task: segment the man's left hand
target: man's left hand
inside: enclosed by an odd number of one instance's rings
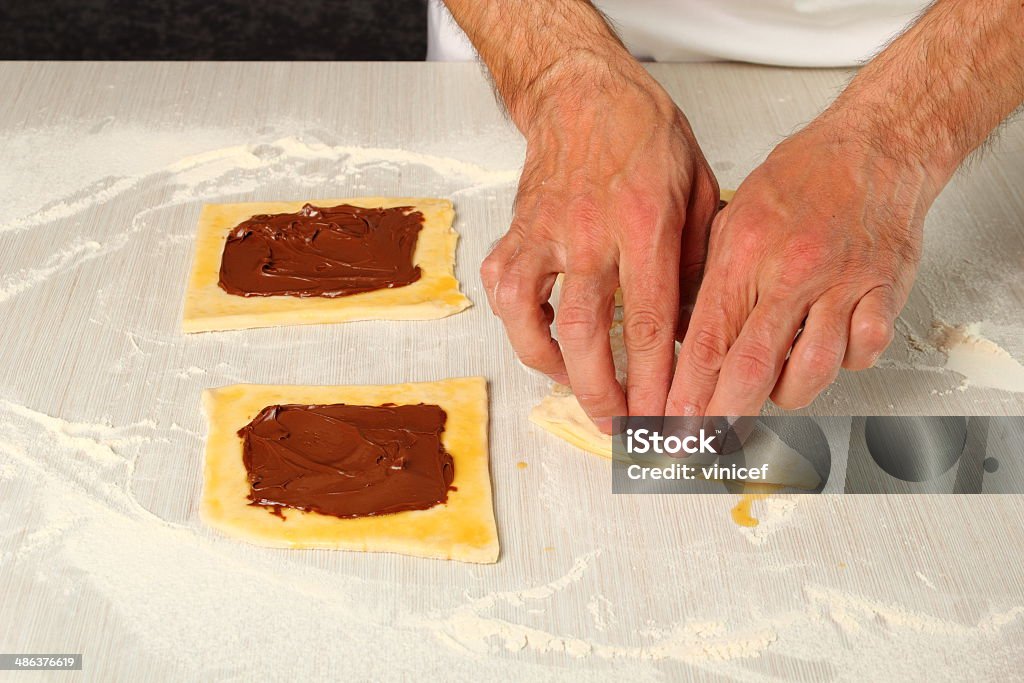
[[[756,416],[769,396],[780,407],[792,409],[806,406],[835,379],[841,366],[853,370],[871,367],[892,340],[894,322],[908,298],[921,254],[924,217],[943,183],[930,175],[922,164],[887,150],[884,137],[853,123],[851,115],[831,110],[778,146],[740,186],[734,198],[713,222],[703,280],[685,336],[669,396],[666,415]]]

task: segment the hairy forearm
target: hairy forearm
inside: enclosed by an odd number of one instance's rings
[[[937,0],[923,17],[863,69],[829,110],[853,114],[850,118],[865,121],[880,148],[920,163],[940,188],[965,158],[984,141],[994,128],[1024,101],[1024,4],[1019,0]]]
[[[517,126],[524,131],[542,99],[553,95],[568,96],[577,89],[572,85],[582,79],[599,80],[614,88],[617,80],[648,80],[646,73],[632,58],[599,11],[588,0],[444,0],[453,16],[471,40],[493,77],[495,87]]]

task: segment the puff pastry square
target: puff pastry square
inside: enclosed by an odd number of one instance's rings
[[[199,513],[206,524],[228,535],[259,545],[289,548],[318,548],[392,553],[477,563],[496,563],[499,553],[488,463],[488,414],[486,382],[481,376],[432,382],[377,386],[294,386],[238,384],[204,391],[203,402],[208,422],[203,489]],[[265,507],[249,505],[250,486],[242,459],[243,442],[236,432],[250,422],[265,406],[277,404],[337,404],[371,405],[438,404],[448,415],[441,441],[454,460],[454,478],[447,502],[425,510],[413,510],[378,516],[342,518],[291,509],[285,510],[285,520],[270,513]]]
[[[455,253],[458,235],[452,228],[454,213],[451,201],[442,199],[369,197],[285,202],[269,202],[204,205],[199,219],[193,265],[185,297],[182,326],[185,333],[302,324],[335,323],[358,320],[421,320],[442,318],[466,309],[472,304],[460,291],[454,272]],[[370,208],[413,207],[424,215],[424,225],[419,234],[413,260],[421,269],[421,279],[406,286],[372,291],[340,297],[242,296],[229,294],[218,286],[222,254],[227,236],[233,228],[254,215],[297,212],[307,203],[322,206],[345,204]]]

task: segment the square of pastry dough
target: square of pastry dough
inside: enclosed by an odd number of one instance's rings
[[[185,297],[182,330],[187,333],[299,324],[335,323],[358,320],[422,320],[446,317],[470,307],[471,303],[460,291],[454,272],[455,253],[458,235],[452,227],[454,212],[450,200],[419,198],[383,198],[379,197],[288,202],[268,202],[204,205],[198,223],[194,261]],[[410,284],[340,296],[246,296],[229,293],[219,286],[222,258],[229,232],[255,215],[293,213],[301,210],[307,202],[319,207],[330,207],[342,204],[375,209],[410,207],[424,216],[413,254],[413,265],[419,268],[419,278]]]
[[[499,553],[490,482],[487,439],[488,417],[486,381],[479,376],[434,382],[376,386],[289,386],[241,384],[206,390],[202,395],[208,426],[200,515],[206,524],[226,534],[259,545],[290,548],[314,548],[397,553],[415,556],[480,563],[495,563]],[[446,502],[427,508],[370,516],[344,518],[286,507],[283,519],[266,506],[251,504],[248,472],[243,460],[243,438],[237,434],[268,406],[290,404],[313,405],[341,404],[365,406],[429,404],[440,406],[448,416],[440,440],[453,461],[454,475]]]

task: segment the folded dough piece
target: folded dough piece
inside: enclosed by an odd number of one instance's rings
[[[758,423],[743,442],[746,468],[758,468],[767,463],[767,477],[756,482],[757,486],[793,487],[812,491],[820,485],[821,479],[811,462],[780,439],[775,433]],[[529,419],[547,431],[579,448],[609,459],[613,456],[612,437],[601,432],[589,418],[569,389],[561,385],[555,385],[550,394],[531,410]],[[624,352],[620,326],[616,324],[611,333],[613,352],[618,360]],[[625,366],[617,361],[616,368],[621,371]]]
[[[486,382],[480,376],[435,382],[377,386],[286,386],[241,384],[206,390],[202,396],[208,422],[203,491],[199,513],[204,522],[225,534],[259,545],[289,548],[315,548],[383,552],[478,563],[496,563],[499,547],[492,502],[487,443],[488,416]],[[284,520],[270,513],[266,507],[249,504],[250,485],[242,458],[243,440],[236,432],[248,424],[265,406],[283,404],[333,404],[338,403],[357,405],[438,404],[448,415],[441,442],[454,461],[454,478],[447,502],[424,510],[411,510],[376,516],[343,518],[286,508]]]
[[[458,235],[452,228],[454,213],[451,201],[442,199],[372,197],[289,202],[270,202],[204,205],[199,219],[194,260],[185,299],[182,327],[185,333],[300,324],[333,323],[367,319],[418,320],[442,318],[466,309],[472,304],[460,291],[454,272],[455,251]],[[250,297],[228,294],[218,285],[222,255],[227,237],[233,228],[255,215],[299,212],[306,203],[327,207],[342,204],[371,208],[412,207],[424,215],[424,224],[418,235],[412,262],[420,268],[420,278],[411,284],[337,297],[254,296]]]
[[[589,418],[568,387],[556,384],[552,388],[551,393],[532,409],[529,415],[531,421],[547,431],[579,448],[606,458],[612,458],[612,438],[602,433]],[[758,425],[745,442],[748,465],[755,467],[769,462],[769,480],[760,480],[759,485],[791,486],[811,490],[820,485],[820,477],[807,459],[780,440],[774,433]],[[610,341],[618,379],[625,382],[626,354],[621,323],[616,321],[610,331]],[[724,189],[720,192],[722,200],[730,202],[736,192]],[[621,292],[616,290],[616,306],[622,306]],[[621,312],[617,310],[616,318],[621,320]]]
[[[569,387],[559,384],[553,384],[550,394],[542,399],[529,413],[529,420],[547,431],[579,448],[606,458],[612,458],[612,438],[599,430],[583,409]],[[626,367],[626,352],[624,344],[621,322],[615,321],[609,333],[612,352],[617,375],[620,382],[624,382]]]

